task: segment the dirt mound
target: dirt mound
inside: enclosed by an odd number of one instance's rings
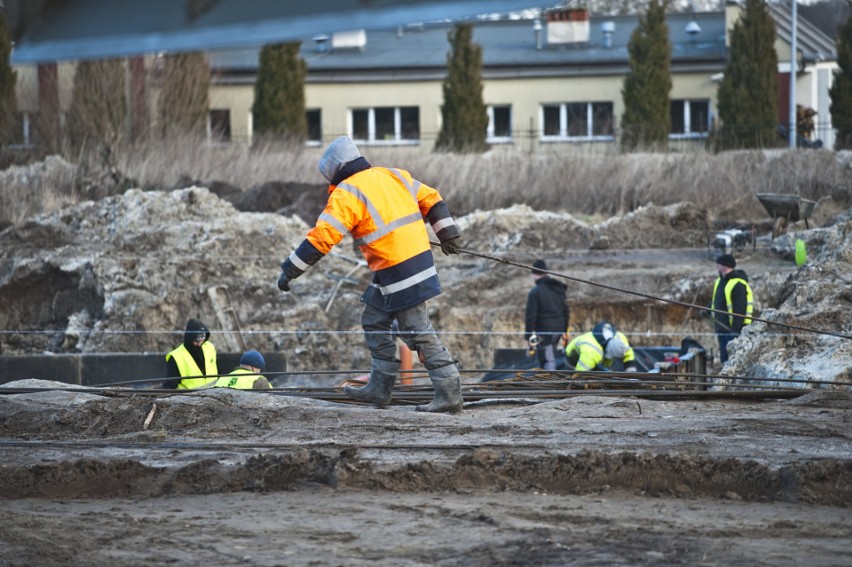
[[[297,216],[312,226],[326,205],[328,194],[326,185],[285,182],[270,182],[244,191],[221,195],[225,199],[231,202],[236,209],[245,212],[276,212],[284,216]]]
[[[852,210],[836,217],[837,223],[827,228],[821,228],[792,233],[776,239],[773,245],[782,256],[791,257],[797,239],[803,240],[809,253],[808,262],[785,278],[774,303],[760,313],[761,318],[796,326],[847,335],[843,337],[787,329],[758,322],[748,326],[741,337],[732,343],[733,359],[723,373],[732,376],[750,376],[774,385],[786,385],[773,379],[795,381],[794,385],[802,386],[812,381],[843,382],[841,387],[847,388],[852,379],[852,341],[848,337],[852,332],[852,276]]]
[[[0,338],[0,352],[7,354],[38,352],[165,352],[178,343],[187,318],[201,318],[213,331],[220,350],[234,351],[222,309],[212,299],[210,288],[225,288],[250,347],[263,351],[285,351],[291,372],[368,367],[369,355],[360,336],[360,296],[371,277],[348,237],[326,258],[293,283],[293,293],[281,294],[275,286],[280,263],[303,238],[310,224],[298,215],[314,219],[326,199],[323,187],[273,182],[245,192],[216,184],[217,195],[205,188],[193,187],[166,192],[130,190],[121,195],[79,203],[52,214],[36,216],[1,232],[0,300],[9,307],[0,314],[0,328],[10,330]],[[684,203],[663,207],[650,205],[594,225],[564,213],[537,212],[523,205],[492,211],[478,211],[458,219],[465,248],[528,265],[537,257],[546,258],[551,269],[610,286],[691,303],[707,304],[714,274],[705,246],[711,225],[707,212]],[[837,224],[776,239],[774,255],[741,251],[740,258],[752,278],[758,305],[770,316],[776,308],[787,321],[797,316],[817,328],[848,329],[846,283],[849,266],[848,213],[833,216]],[[465,255],[449,257],[437,254],[438,273],[446,293],[429,302],[431,315],[455,356],[468,368],[490,367],[494,349],[521,346],[523,301],[530,285],[528,271]],[[707,325],[694,313],[663,305],[649,306],[648,299],[598,287],[568,283],[574,331],[586,330],[603,318],[614,321],[636,341],[678,342],[685,336],[707,336]],[[775,372],[774,352],[790,353],[813,370],[803,377],[848,376],[848,340],[783,338],[792,343],[754,343],[768,333],[757,323],[732,348],[739,360],[732,373],[788,377],[798,372],[797,364]],[[812,260],[797,271],[787,261],[794,235],[807,241]],[[234,205],[247,210],[275,210],[280,213],[241,212]],[[326,384],[339,383],[340,376],[323,377]],[[638,330],[656,331],[645,339]]]

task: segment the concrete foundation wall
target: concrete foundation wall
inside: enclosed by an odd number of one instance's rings
[[[0,356],[0,384],[26,379],[36,379],[54,381],[83,386],[103,385],[118,382],[155,379],[164,377],[166,370],[165,353],[130,353],[128,354],[76,354],[9,356]],[[286,372],[286,359],[284,353],[269,353],[264,355],[267,365],[265,373]],[[226,374],[230,372],[238,365],[241,353],[218,353],[218,365],[220,373]],[[144,384],[139,384],[138,387],[160,387],[155,381]]]

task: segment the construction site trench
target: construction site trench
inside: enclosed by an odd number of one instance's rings
[[[444,293],[428,303],[433,323],[463,369],[467,403],[459,415],[417,413],[400,386],[398,401],[384,411],[307,391],[332,391],[370,363],[360,330],[360,294],[370,278],[347,239],[282,295],[275,286],[280,261],[300,242],[312,221],[272,203],[268,212],[246,212],[203,186],[166,192],[133,190],[30,219],[1,231],[0,357],[165,353],[178,343],[188,317],[205,320],[222,352],[234,354],[227,320],[211,289],[224,287],[245,344],[280,358],[287,371],[271,375],[274,391],[160,392],[141,385],[102,389],[50,374],[0,375],[0,500],[0,564],[210,564],[671,565],[843,565],[852,539],[852,417],[852,327],[852,211],[847,204],[819,203],[808,227],[795,222],[773,239],[767,219],[736,219],[758,226],[755,244],[736,251],[738,261],[750,276],[760,318],[833,333],[804,332],[756,321],[732,344],[729,364],[719,366],[711,325],[698,310],[568,281],[572,332],[583,332],[603,318],[614,322],[636,346],[676,345],[689,336],[707,348],[708,365],[701,396],[632,395],[621,389],[589,388],[550,398],[537,397],[535,388],[487,400],[478,370],[492,368],[495,349],[523,348],[523,306],[532,281],[528,270],[469,255],[435,258]],[[711,238],[725,223],[686,203],[667,207],[648,206],[599,224],[587,224],[566,213],[542,212],[522,206],[458,216],[465,248],[525,265],[543,257],[551,270],[673,301],[706,306],[715,274]],[[114,370],[114,381],[151,378],[130,367]],[[411,388],[428,390],[428,380],[417,362]],[[796,239],[807,244],[808,262],[795,265]],[[761,392],[761,388],[787,395],[727,396],[734,391]]]

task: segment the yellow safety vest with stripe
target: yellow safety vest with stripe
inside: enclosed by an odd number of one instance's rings
[[[218,372],[217,363],[217,355],[215,347],[211,342],[204,342],[201,346],[204,357],[206,373],[202,372],[190,353],[183,344],[178,347],[166,355],[166,362],[173,357],[181,377],[191,376],[200,378],[184,378],[180,381],[177,387],[179,389],[195,389],[210,385],[216,381]],[[199,376],[213,376],[202,378]]]
[[[613,366],[613,359],[604,359],[604,350],[595,338],[593,332],[588,332],[574,338],[565,349],[565,354],[569,361],[576,359],[574,366],[576,371],[591,371],[600,365],[607,367]],[[628,347],[622,362],[626,364],[635,360],[635,354],[632,347]],[[622,340],[626,346],[630,344],[624,334],[618,331],[615,336]]]
[[[733,313],[732,295],[732,291],[737,283],[741,283],[745,286],[746,292],[746,313],[742,314],[747,316],[743,320],[743,326],[748,325],[753,321],[750,317],[753,313],[753,293],[747,281],[741,278],[732,278],[725,284],[724,291],[727,309],[728,313]],[[717,291],[721,278],[717,278],[714,285],[712,297],[715,299]],[[728,315],[728,326],[733,329],[734,323],[734,315]]]
[[[329,187],[330,194],[327,205],[303,243],[287,258],[282,267],[291,278],[299,275],[326,254],[349,232],[359,246],[373,274],[373,279],[362,301],[389,312],[407,309],[439,294],[440,288],[424,220],[429,223],[442,242],[459,235],[457,227],[438,191],[416,180],[405,170],[380,167],[369,167],[350,176],[340,183]]]
[[[219,378],[213,387],[225,387],[237,389],[244,389],[249,390],[253,389],[255,381],[263,376],[241,367],[237,367],[230,375]]]

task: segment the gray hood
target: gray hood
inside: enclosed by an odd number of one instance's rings
[[[346,164],[361,157],[359,150],[348,136],[341,136],[330,143],[319,160],[319,169],[321,173],[330,183],[335,177],[338,171]]]

